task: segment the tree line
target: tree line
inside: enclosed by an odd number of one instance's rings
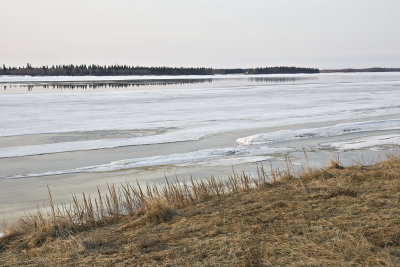
[[[284,74],[307,73],[319,73],[319,69],[312,68],[284,67],[246,68],[204,68],[182,67],[148,67],[119,65],[75,65],[58,65],[35,67],[28,63],[26,66],[20,67],[8,67],[3,64],[0,68],[0,75],[18,75],[41,76],[106,76],[129,75],[203,75],[226,74]]]

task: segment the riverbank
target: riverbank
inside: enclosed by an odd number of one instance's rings
[[[324,169],[306,169],[294,179],[289,169],[274,172],[275,176],[268,176],[260,169],[258,178],[250,181],[246,175],[234,175],[224,182],[224,190],[221,183],[212,179],[205,183],[187,184],[188,188],[194,188],[185,193],[185,183],[175,187],[170,184],[157,194],[150,188],[153,196],[137,206],[137,210],[126,216],[106,216],[92,221],[84,207],[83,220],[72,225],[64,214],[50,215],[45,221],[47,225],[39,223],[40,219],[36,218],[36,228],[31,223],[35,220],[28,220],[10,229],[8,235],[0,240],[0,265],[70,265],[163,265],[251,265],[278,266],[294,264],[307,265],[336,265],[347,266],[354,265],[395,266],[400,264],[400,223],[399,219],[400,179],[400,158],[390,155],[387,160],[366,167],[360,164],[344,168],[334,162]],[[131,202],[118,197],[120,204]],[[113,194],[111,189],[109,198],[112,204]]]

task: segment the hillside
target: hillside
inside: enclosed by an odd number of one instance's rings
[[[356,165],[344,168],[333,162],[326,169],[316,170],[307,169],[296,178],[291,177],[290,171],[273,171],[276,176],[267,181],[265,172],[261,168],[255,185],[246,175],[239,176],[234,174],[226,184],[233,187],[227,194],[213,178],[207,183],[198,183],[194,193],[185,194],[176,187],[169,185],[169,193],[160,194],[147,203],[147,208],[125,216],[118,216],[106,221],[98,219],[96,223],[89,224],[90,218],[80,227],[56,223],[54,218],[47,221],[47,227],[28,220],[9,229],[8,235],[0,240],[0,265],[5,266],[27,265],[32,266],[51,266],[55,265],[76,266],[177,266],[321,266],[400,266],[400,158],[391,155],[387,160],[371,166]],[[242,181],[242,185],[235,184],[234,179]]]

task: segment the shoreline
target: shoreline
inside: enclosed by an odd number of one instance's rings
[[[287,169],[274,169],[270,176],[261,167],[254,178],[234,171],[229,180],[222,181],[212,177],[205,181],[184,182],[178,181],[165,185],[147,187],[126,185],[122,191],[110,184],[108,193],[92,197],[85,193],[82,198],[76,198],[73,206],[57,206],[54,192],[50,193],[50,208],[39,212],[21,223],[12,224],[0,241],[0,263],[42,264],[49,259],[63,265],[78,264],[111,264],[116,262],[134,265],[144,264],[151,265],[167,264],[178,265],[188,262],[202,264],[219,262],[228,265],[251,262],[285,265],[301,260],[305,262],[324,262],[330,265],[349,263],[363,265],[380,262],[394,263],[399,261],[398,224],[397,215],[399,211],[397,195],[400,178],[397,170],[400,163],[399,154],[393,153],[386,159],[367,166],[360,163],[345,167],[335,160],[328,165],[317,169],[305,167],[298,173],[292,172],[289,159]],[[93,203],[102,199],[112,199],[103,209],[104,201]],[[181,245],[195,249],[182,250]],[[22,250],[27,253],[14,253]],[[297,250],[290,250],[295,245]],[[180,256],[167,257],[172,254]]]
[[[147,168],[139,168],[113,172],[85,173],[67,174],[19,179],[0,179],[0,187],[9,189],[2,193],[4,199],[0,206],[0,220],[7,219],[7,222],[12,222],[36,210],[37,205],[41,205],[48,203],[48,198],[47,185],[52,190],[53,196],[55,202],[66,202],[70,200],[72,195],[84,193],[88,195],[97,195],[97,187],[103,192],[107,191],[107,184],[111,184],[119,185],[128,182],[134,184],[137,182],[143,186],[148,183],[152,185],[165,185],[165,177],[172,179],[177,176],[180,180],[187,180],[193,177],[200,180],[204,180],[213,176],[219,179],[226,180],[233,169],[239,173],[245,172],[251,175],[255,175],[257,167],[261,163],[250,163],[238,164],[234,166],[230,165],[221,165],[201,166],[195,164],[184,166],[169,165]],[[366,150],[337,153],[329,151],[307,152],[307,159],[302,151],[289,154],[294,170],[299,170],[310,165],[315,168],[322,168],[332,159],[339,158],[343,166],[351,166],[356,160],[368,165],[385,158],[386,154],[393,152],[392,148],[379,151],[374,151]],[[270,162],[275,169],[285,169],[287,163],[284,155],[277,155],[276,158],[264,162],[263,164],[268,170]]]

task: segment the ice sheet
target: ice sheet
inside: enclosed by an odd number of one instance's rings
[[[308,140],[328,138],[320,143],[335,142],[337,138],[351,135],[355,138],[377,135],[375,131],[398,131],[400,127],[400,73],[372,74],[338,74],[310,75],[316,79],[309,81],[282,83],[267,83],[255,75],[253,80],[239,80],[253,76],[223,76],[224,82],[219,83],[162,87],[157,85],[149,89],[140,89],[121,91],[116,90],[84,92],[63,92],[53,91],[44,93],[0,94],[0,139],[4,137],[0,151],[0,160],[18,162],[22,165],[15,168],[15,176],[26,173],[27,168],[31,174],[44,173],[42,169],[36,170],[28,159],[25,167],[23,156],[36,161],[35,155],[152,144],[161,144],[181,142],[206,144],[184,156],[173,153],[160,157],[156,148],[143,164],[143,157],[128,160],[128,164],[116,163],[120,159],[110,158],[108,165],[102,166],[105,161],[92,163],[82,171],[91,171],[103,168],[113,170],[141,166],[155,166],[159,164],[189,164],[194,161],[203,164],[225,164],[229,162],[257,161],[261,157],[268,157],[270,152],[259,154],[250,152],[250,148],[268,150],[272,146],[280,150],[274,152],[284,154],[289,146],[284,142],[291,142],[295,149],[301,149],[301,143],[297,144],[292,140]],[[235,154],[216,157],[209,153],[198,153],[215,145],[207,140],[229,133],[232,138],[226,146],[234,146],[235,139],[241,136],[234,133],[245,130],[248,136],[237,139],[238,146],[231,149],[248,151],[239,157]],[[74,81],[95,80],[160,79],[161,77],[129,77],[0,77],[0,82]],[[156,132],[152,135],[113,139],[99,134],[91,135],[97,131],[118,131],[120,130]],[[75,132],[90,136],[90,138],[67,142],[39,138],[46,133],[68,134]],[[49,175],[67,170],[82,172],[81,165],[53,170],[48,170]],[[18,138],[28,139],[33,135],[41,140],[40,144],[25,142],[18,145]],[[346,146],[356,148],[365,147],[366,143],[371,144],[371,140],[360,145]],[[7,137],[13,137],[13,144],[7,145]],[[179,79],[191,79],[191,76],[179,76]],[[287,77],[290,75],[276,75],[271,77]],[[395,142],[391,139],[385,139],[389,144]],[[0,169],[0,173],[7,168],[2,165]],[[172,79],[177,76],[161,78]],[[380,144],[385,141],[373,141]],[[331,149],[336,149],[332,144]]]
[[[136,158],[116,161],[105,164],[65,170],[56,170],[39,173],[33,173],[4,177],[0,177],[10,179],[25,178],[45,176],[78,173],[85,173],[102,172],[117,171],[136,168],[179,164],[179,166],[197,164],[207,164],[211,161],[219,160],[222,165],[233,165],[236,163],[256,162],[273,158],[269,155],[284,151],[289,152],[291,148],[280,148],[258,147],[253,148],[234,148],[212,149],[201,150],[190,152],[140,158]]]
[[[309,138],[339,136],[352,133],[366,132],[370,131],[387,130],[400,130],[400,120],[395,119],[391,120],[369,121],[359,122],[338,124],[333,126],[305,129],[293,130],[284,130],[267,133],[259,134],[254,135],[237,139],[236,142],[242,145],[250,145],[268,143],[289,141],[292,140]]]
[[[380,135],[376,136],[372,136],[344,141],[327,143],[321,145],[326,149],[331,149],[333,148],[341,151],[352,150],[381,146],[386,145],[386,146],[390,145],[394,145],[399,146],[400,144],[400,135]]]
[[[144,80],[163,80],[178,79],[199,79],[220,78],[224,76],[218,75],[210,75],[198,76],[194,75],[170,76],[153,76],[149,75],[143,76],[134,76],[136,75],[128,76],[14,76],[0,75],[0,83],[23,82],[86,82],[93,81],[91,82],[100,81],[121,81]]]
[[[374,116],[396,115],[400,113],[400,95],[397,90],[400,82],[382,81],[365,83],[334,83],[275,85],[271,86],[252,83],[235,88],[235,81],[231,85],[218,88],[210,88],[206,86],[199,88],[188,87],[184,89],[167,89],[139,90],[123,92],[116,91],[93,93],[61,93],[0,95],[0,136],[11,136],[33,134],[70,132],[80,131],[122,130],[177,128],[181,130],[194,127],[205,128],[213,134],[213,129],[226,130],[247,128],[268,127],[277,127],[320,122],[332,122],[359,118],[367,120]]]
[[[313,75],[307,74],[288,74],[266,75],[252,75],[236,74],[220,75],[172,75],[139,75],[117,76],[22,76],[0,75],[0,83],[15,83],[20,82],[24,83],[31,82],[86,82],[109,81],[124,81],[157,80],[188,79],[234,79],[249,78],[272,77],[309,77]]]

